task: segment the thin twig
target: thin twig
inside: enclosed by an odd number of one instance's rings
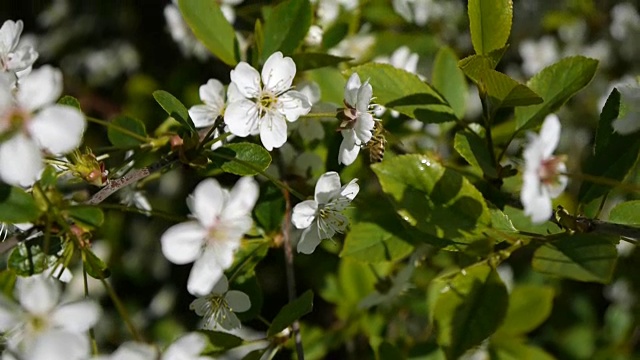
[[[291,225],[290,219],[291,209],[291,205],[289,193],[286,188],[283,191],[286,207],[283,228],[283,235],[285,255],[286,270],[289,302],[293,302],[296,298],[296,290],[292,248],[289,234]],[[292,326],[297,355],[298,360],[304,360],[304,354],[301,336],[300,333],[300,325],[298,320],[293,322]]]

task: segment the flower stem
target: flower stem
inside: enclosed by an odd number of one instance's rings
[[[640,186],[635,184],[623,183],[617,180],[610,179],[598,176],[591,175],[583,173],[560,173],[571,178],[572,178],[589,182],[597,184],[611,186],[627,192],[640,192]]]
[[[114,124],[110,122],[95,118],[87,116],[85,117],[89,121],[109,128],[109,127],[128,136],[145,143],[152,141],[150,138],[142,136],[120,126]]]
[[[285,213],[285,217],[283,227],[283,233],[285,257],[286,270],[288,291],[289,303],[292,303],[296,298],[295,274],[294,273],[293,254],[290,237],[291,215],[291,205],[289,193],[285,188],[283,191],[286,206]],[[300,325],[298,320],[295,320],[292,325],[297,356],[298,360],[304,360],[304,354],[300,331]]]
[[[117,295],[109,283],[104,279],[100,279],[100,280],[107,291],[115,306],[118,312],[125,323],[128,329],[136,341],[140,342],[144,341],[141,336],[131,321],[130,317],[126,309]]]
[[[84,257],[84,253],[82,253],[83,259],[83,274],[84,294],[85,298],[89,298],[88,281],[87,274],[85,266]],[[93,328],[89,328],[89,336],[91,340],[92,353],[97,356],[98,354],[97,341],[96,343],[95,333]]]

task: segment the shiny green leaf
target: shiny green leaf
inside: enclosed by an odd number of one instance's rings
[[[210,153],[208,157],[212,160],[212,164],[208,167],[219,168],[226,172],[242,176],[250,176],[255,175],[263,171],[268,167],[272,160],[270,154],[264,147],[250,143],[232,143],[219,148]]]
[[[111,121],[112,126],[108,126],[107,133],[110,143],[116,147],[129,148],[144,143],[139,139],[126,134],[129,132],[138,135],[143,138],[147,137],[146,129],[144,123],[137,119],[124,115],[120,115]]]
[[[526,334],[541,325],[550,316],[553,305],[554,289],[548,286],[524,284],[515,286],[512,291],[509,298],[509,304],[505,318],[498,332],[507,333],[514,335]]]
[[[413,249],[413,247],[395,234],[387,231],[375,223],[362,222],[353,225],[347,235],[340,257],[348,257],[362,262],[373,263],[396,261],[408,255]]]
[[[111,273],[105,262],[103,261],[97,256],[89,249],[83,249],[84,262],[84,266],[86,271],[88,275],[96,279],[105,279],[109,277]]]
[[[527,106],[543,103],[543,99],[537,94],[525,85],[519,83],[508,76],[492,69],[488,69],[479,75],[479,84],[486,92],[488,99],[491,104],[491,109],[495,110],[506,107]]]
[[[264,41],[262,49],[262,60],[263,62],[272,54],[277,51],[281,51],[286,55],[291,54],[300,45],[307,33],[311,24],[312,16],[312,9],[309,0],[286,0],[273,7],[265,21],[263,31]]]
[[[470,0],[468,3],[468,11],[470,23],[471,38],[474,49],[477,54],[487,54],[494,50],[502,48],[506,43],[509,37],[511,29],[513,13],[513,5],[511,0]]]
[[[101,209],[96,207],[88,206],[73,206],[66,210],[68,214],[72,219],[81,224],[88,226],[92,228],[97,228],[101,226],[104,221],[104,215]]]
[[[196,129],[194,124],[190,118],[187,108],[176,98],[171,94],[163,90],[158,90],[153,92],[153,97],[164,110],[172,117],[187,127],[192,133],[196,133]]]
[[[632,225],[636,225],[640,226],[640,200],[631,200],[619,204],[614,207],[611,211],[609,215],[609,221],[615,223],[619,224]]]
[[[458,119],[462,119],[465,115],[468,87],[464,74],[457,65],[458,59],[456,55],[450,47],[443,47],[437,52],[432,71],[432,81],[433,85],[447,101],[453,110]]]
[[[463,158],[472,166],[482,170],[483,174],[491,178],[497,178],[498,174],[496,170],[492,156],[489,152],[486,141],[477,134],[467,130],[456,133],[454,140],[454,147]]]

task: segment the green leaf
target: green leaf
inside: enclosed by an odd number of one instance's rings
[[[255,268],[258,264],[267,254],[269,247],[269,243],[264,240],[257,240],[243,241],[238,251],[235,253],[233,265],[229,268],[228,273],[235,274],[237,279],[241,280],[255,276]]]
[[[294,54],[291,56],[295,63],[298,72],[314,69],[330,66],[334,66],[340,63],[352,60],[352,58],[346,57],[340,57],[324,53],[304,52],[306,53],[302,53]]]
[[[13,224],[31,222],[35,220],[39,217],[41,212],[32,196],[19,188],[0,184],[0,222]]]
[[[466,103],[468,91],[468,86],[464,74],[457,65],[458,59],[456,55],[451,48],[445,46],[440,49],[437,54],[433,65],[432,76],[432,81],[433,85],[447,101],[453,110],[458,119],[462,119],[465,115]]]
[[[471,38],[474,49],[477,54],[487,54],[494,50],[502,48],[506,43],[509,37],[511,29],[513,13],[513,5],[511,0],[470,0],[468,4],[468,11],[470,23]]]
[[[527,284],[515,286],[510,295],[507,313],[505,317],[504,322],[498,330],[499,333],[506,333],[514,335],[518,335],[525,334],[533,330],[543,323],[550,316],[553,305],[554,289],[548,286],[532,285]]]
[[[610,282],[617,258],[617,252],[614,243],[610,240],[601,236],[590,234],[576,234],[571,236],[567,236],[546,244],[536,250],[532,262],[533,269],[539,272],[580,281],[606,283]]]
[[[383,228],[374,223],[368,223],[364,222],[353,225],[347,235],[340,257],[348,257],[362,262],[371,263],[394,261],[401,259],[411,253],[413,247],[395,234],[387,231]]]
[[[179,0],[178,4],[183,17],[195,35],[215,56],[228,65],[233,66],[237,64],[236,47],[236,37],[234,29],[225,18],[216,1],[204,0]]]
[[[108,278],[111,274],[109,269],[105,263],[89,249],[83,249],[84,261],[84,266],[86,271],[88,275],[96,279],[104,279]]]
[[[486,143],[484,139],[477,134],[468,130],[457,132],[454,139],[454,147],[463,158],[472,166],[482,170],[483,174],[491,178],[495,178],[499,177]]]
[[[176,98],[171,94],[163,90],[158,90],[153,92],[153,96],[156,101],[169,115],[187,127],[192,133],[196,133],[197,131],[193,122],[189,117],[188,111],[186,107]],[[180,2],[185,2],[184,0]],[[212,4],[215,2],[211,2]]]
[[[286,207],[285,200],[282,191],[277,186],[270,182],[267,182],[261,187],[259,199],[254,209],[255,214],[259,224],[264,228],[267,233],[280,230]]]
[[[489,69],[479,74],[479,86],[484,88],[493,111],[506,107],[526,106],[543,103],[543,99],[525,85],[519,83],[508,76],[492,69]]]
[[[483,197],[479,191],[465,178],[455,171],[443,167],[437,160],[426,155],[402,155],[371,166],[378,178],[384,192],[389,195],[394,206],[400,217],[413,227],[422,232],[446,240],[444,244],[449,245],[448,249],[457,250],[481,237],[482,228],[490,224],[491,216]]]
[[[17,275],[27,277],[32,275],[41,273],[49,267],[51,257],[43,252],[40,246],[22,243],[13,249],[7,261],[7,267]]]
[[[120,115],[111,121],[111,126],[108,127],[107,133],[110,143],[116,147],[129,148],[144,143],[140,140],[127,134],[129,132],[136,134],[143,138],[147,137],[146,129],[143,122],[137,119],[124,115]]]
[[[267,18],[263,29],[264,43],[262,50],[262,60],[263,62],[276,51],[281,51],[286,55],[291,54],[299,45],[304,39],[310,27],[312,18],[312,9],[309,0],[285,0],[274,7]]]
[[[313,307],[313,292],[309,290],[295,300],[284,306],[275,317],[267,332],[267,336],[274,336],[292,324],[293,322],[311,311]]]
[[[398,111],[412,118],[428,123],[436,123],[457,120],[453,110],[442,96],[435,89],[415,75],[404,70],[396,68],[389,64],[368,63],[363,65],[349,69],[344,74],[348,76],[355,72],[359,74],[362,81],[369,79],[377,103]]]
[[[445,353],[447,359],[456,359],[467,350],[479,344],[496,330],[502,321],[507,311],[508,301],[508,294],[506,288],[495,270],[487,264],[477,264],[462,270],[450,280],[439,279],[438,282],[446,282],[446,286],[441,292],[436,301],[433,311],[434,324],[437,330],[437,342]]]
[[[58,104],[69,106],[73,107],[79,110],[81,110],[80,104],[78,100],[74,97],[72,96],[66,95],[64,96],[58,100]]]
[[[205,335],[208,340],[208,344],[202,352],[203,355],[216,355],[237,347],[243,344],[243,339],[232,334],[222,332],[207,330],[198,330],[198,332]]]
[[[524,359],[535,360],[555,360],[555,357],[547,353],[539,347],[527,344],[520,338],[501,336],[492,336],[490,340],[488,350],[490,360],[520,360]]]
[[[633,200],[618,204],[612,209],[609,215],[609,221],[615,223],[619,224],[632,225],[636,225],[640,226],[640,200]]]
[[[640,134],[622,135],[615,133],[612,126],[613,121],[619,117],[620,111],[620,94],[617,89],[613,89],[607,100],[600,116],[594,147],[594,153],[585,166],[584,173],[594,176],[607,178],[615,180],[623,180],[636,163],[640,149]],[[578,198],[582,204],[586,204],[604,195],[611,189],[607,186],[586,181],[581,184]]]
[[[17,275],[12,271],[8,270],[0,271],[0,294],[1,294],[9,298],[13,295],[13,291],[15,283],[17,279]]]
[[[487,70],[494,70],[509,46],[505,46],[505,47],[495,50],[485,55],[477,54],[466,57],[458,62],[458,66],[466,76],[470,78],[475,84],[479,84],[480,75]]]
[[[250,176],[255,175],[265,170],[271,162],[271,157],[268,151],[261,146],[250,143],[232,143],[219,148],[208,154],[213,163],[210,166],[221,169],[226,172],[242,176]]]
[[[589,83],[595,74],[598,64],[597,60],[592,59],[581,56],[576,56],[563,59],[554,64],[547,67],[537,74],[526,83],[528,87],[543,98],[544,102],[538,105],[515,109],[516,127],[517,131],[533,128],[539,125],[548,114],[556,110],[575,94]]]
[[[67,209],[67,213],[72,219],[81,224],[88,226],[92,228],[98,228],[103,224],[104,220],[104,215],[101,209],[97,207],[89,206],[74,206]]]

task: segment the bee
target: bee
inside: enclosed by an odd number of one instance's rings
[[[381,121],[375,121],[374,126],[373,133],[371,139],[364,145],[369,151],[369,157],[371,163],[375,163],[382,162],[384,157],[385,149],[387,142],[385,135],[385,131]]]

